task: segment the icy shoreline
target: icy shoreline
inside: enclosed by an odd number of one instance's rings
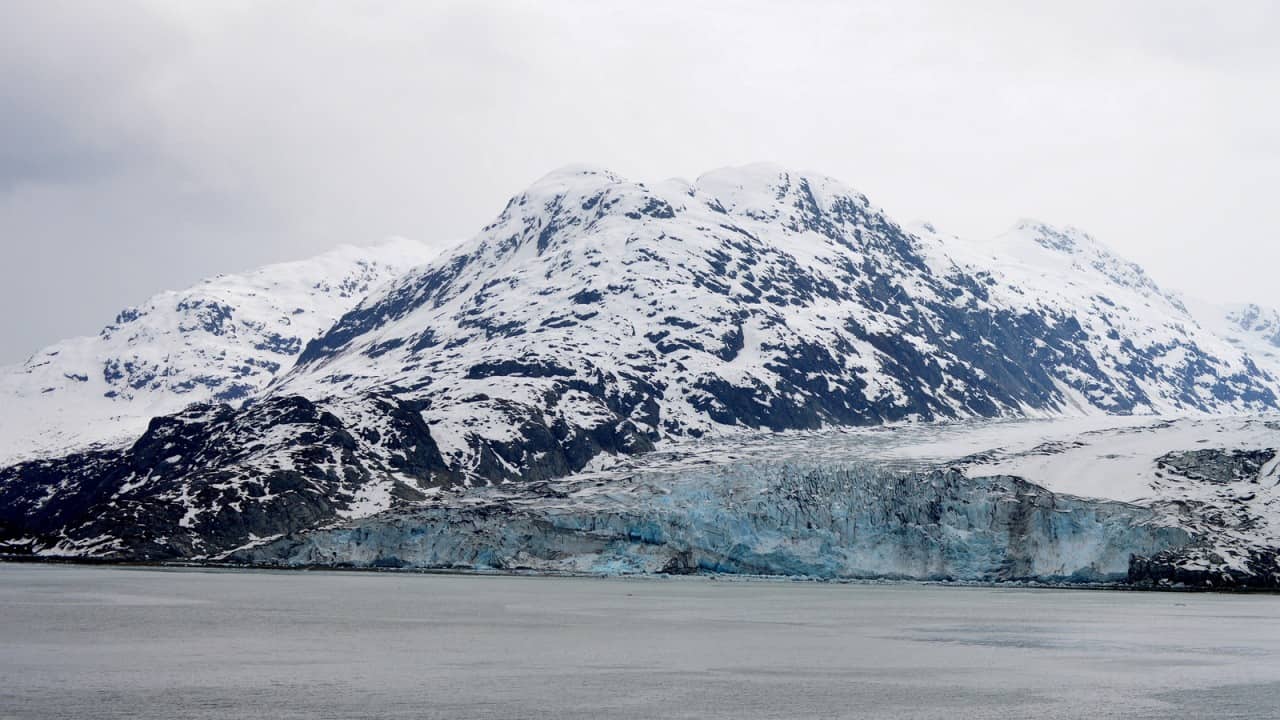
[[[555,578],[646,583],[694,582],[787,585],[909,586],[966,589],[992,589],[1063,590],[1105,592],[1280,595],[1280,589],[1255,587],[1205,587],[1181,584],[1138,584],[1123,582],[1052,582],[1026,581],[922,580],[899,578],[867,578],[705,573],[679,574],[653,573],[614,574],[564,571],[540,571],[525,569],[482,569],[462,567],[378,567],[343,565],[287,565],[253,564],[219,561],[129,561],[67,557],[37,557],[17,555],[0,555],[0,564],[69,567],[247,574],[315,574],[484,577],[499,578]]]

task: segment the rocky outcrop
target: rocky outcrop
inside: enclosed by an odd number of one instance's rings
[[[207,557],[262,538],[299,531],[357,512],[374,512],[390,507],[393,498],[421,499],[431,487],[450,484],[455,478],[445,466],[427,428],[413,409],[388,398],[371,399],[366,410],[380,422],[351,429],[333,413],[303,397],[274,397],[238,411],[224,405],[196,405],[179,414],[154,419],[143,436],[126,450],[81,453],[54,460],[36,460],[0,470],[0,548],[11,553],[35,553],[135,560]]]
[[[1127,577],[1130,583],[1149,586],[1179,586],[1222,589],[1280,589],[1280,472],[1277,449],[1205,449],[1168,453],[1157,460],[1162,485],[1189,499],[1182,502],[1160,502],[1165,515],[1181,515],[1183,525],[1193,530],[1197,541],[1186,546],[1134,558]]]
[[[1280,548],[1249,548],[1241,552],[1224,552],[1208,543],[1203,543],[1196,546],[1165,551],[1152,556],[1134,556],[1126,580],[1135,586],[1154,587],[1184,587],[1221,590],[1246,589],[1280,590]]]
[[[1156,460],[1158,470],[1174,473],[1190,480],[1217,483],[1227,483],[1243,481],[1259,483],[1261,471],[1275,458],[1275,451],[1267,449],[1249,450],[1202,449],[1198,450],[1169,453]]]

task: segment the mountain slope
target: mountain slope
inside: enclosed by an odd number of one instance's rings
[[[673,180],[650,188],[591,168],[571,168],[548,176],[517,197],[476,240],[360,305],[303,351],[297,368],[282,378],[273,391],[334,400],[376,390],[426,402],[425,417],[450,462],[487,479],[519,477],[537,464],[539,458],[511,450],[536,434],[547,433],[571,444],[584,435],[660,438],[722,433],[738,428],[814,428],[822,425],[1065,412],[1241,411],[1275,406],[1272,384],[1242,353],[1202,331],[1135,269],[1117,264],[1089,274],[1126,306],[1097,292],[972,263],[963,244],[959,260],[935,240],[910,236],[860,195],[827,178],[790,173],[770,165],[708,173],[692,185]]]
[[[1094,356],[1110,358],[1112,371],[1129,375],[1145,390],[1151,382],[1182,388],[1201,399],[1161,397],[1159,391],[1148,393],[1146,412],[1179,413],[1192,409],[1211,409],[1223,366],[1204,365],[1195,358],[1214,358],[1228,362],[1232,372],[1255,378],[1264,386],[1275,390],[1280,375],[1267,362],[1259,365],[1253,354],[1255,347],[1241,347],[1214,327],[1204,326],[1178,295],[1161,288],[1137,265],[1118,256],[1086,233],[1075,228],[1060,228],[1025,219],[1009,231],[989,241],[972,243],[940,233],[929,224],[915,228],[925,253],[938,272],[990,278],[994,302],[1036,313],[1074,316],[1091,339]],[[1089,405],[1098,405],[1097,388],[1082,401]]]
[[[95,443],[131,440],[141,434],[150,418],[177,411],[191,403],[209,400],[238,404],[266,385],[279,372],[289,368],[306,343],[323,332],[372,289],[435,255],[435,249],[411,240],[395,239],[373,247],[342,247],[308,260],[271,265],[243,274],[218,276],[182,291],[160,293],[138,307],[126,308],[96,336],[66,340],[38,352],[21,365],[0,369],[0,466],[21,458],[60,453]]]
[[[1266,307],[1255,304],[1218,304],[1199,301],[1187,301],[1188,305],[1197,321],[1206,329],[1224,339],[1250,356],[1265,370],[1276,377],[1280,377],[1280,309]]]

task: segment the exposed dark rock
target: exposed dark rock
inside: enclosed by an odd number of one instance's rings
[[[1189,451],[1169,453],[1157,459],[1157,467],[1162,470],[1174,472],[1189,479],[1219,483],[1234,482],[1244,480],[1257,482],[1264,466],[1275,458],[1276,452],[1272,450],[1239,450],[1202,449]]]
[[[1187,549],[1175,549],[1148,556],[1134,556],[1131,561],[1126,581],[1136,585],[1162,587],[1184,587],[1225,590],[1238,589],[1280,590],[1280,549],[1255,549],[1247,553],[1243,561],[1229,562],[1211,548],[1203,545]]]
[[[37,547],[121,559],[157,559],[215,555],[258,538],[297,531],[334,518],[354,504],[362,490],[396,472],[413,478],[420,487],[452,484],[458,479],[445,464],[427,428],[414,408],[388,398],[373,398],[366,409],[381,416],[383,432],[361,443],[339,418],[303,397],[286,396],[267,399],[238,411],[226,405],[197,405],[182,413],[154,419],[143,436],[126,450],[75,454],[59,459],[28,462],[0,470],[0,541],[30,538]],[[421,499],[421,493],[402,484],[390,487],[393,497]]]

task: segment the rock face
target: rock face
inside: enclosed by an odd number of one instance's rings
[[[556,506],[562,476],[578,477],[674,443],[778,432],[1002,417],[1264,411],[1277,408],[1276,381],[1244,352],[1200,327],[1174,295],[1079,231],[1025,222],[990,245],[967,244],[926,227],[909,233],[856,192],[826,177],[753,165],[647,187],[592,168],[569,168],[549,175],[518,196],[470,242],[377,288],[372,277],[308,287],[347,303],[340,318],[313,333],[279,330],[284,290],[263,291],[272,312],[247,313],[253,292],[224,303],[219,292],[193,293],[122,314],[101,341],[129,338],[130,352],[95,360],[94,375],[47,352],[40,366],[78,387],[110,387],[108,402],[158,397],[173,411],[196,399],[222,400],[154,418],[136,442],[17,464],[0,470],[0,546],[10,552],[116,557],[251,557],[265,541],[278,560],[326,556],[333,562],[365,562],[341,550],[337,539],[371,532],[367,562],[522,563],[517,546],[524,537],[535,566],[598,564],[577,557],[616,555],[624,566],[654,569],[639,550],[650,547],[657,568],[716,568],[829,575],[1111,578],[1128,571],[1128,553],[1152,557],[1193,545],[1220,520],[1190,521],[1163,507],[1140,507],[1040,493],[1003,472],[957,477],[945,464],[867,480],[840,457],[783,472],[748,491],[708,475],[704,491],[682,482],[622,506]],[[808,514],[825,502],[859,505],[840,515],[771,515],[786,493],[799,493]],[[650,521],[666,541],[634,545],[633,531]],[[174,333],[136,333],[158,317],[178,327]],[[678,486],[688,505],[662,510]],[[478,528],[475,538],[449,530],[457,523]]]
[[[1260,482],[1261,472],[1276,458],[1273,450],[1242,450],[1202,449],[1167,454],[1157,459],[1157,468],[1182,476],[1190,480],[1223,484],[1244,481],[1256,484]]]
[[[1209,589],[1254,589],[1273,590],[1280,589],[1280,552],[1273,548],[1254,548],[1243,556],[1222,556],[1199,548],[1185,549],[1181,548],[1158,553],[1150,557],[1136,556],[1132,560],[1126,581],[1136,586],[1176,586]]]
[[[219,402],[238,406],[292,366],[305,344],[326,330],[373,289],[436,255],[435,247],[400,238],[372,247],[343,247],[309,260],[267,266],[246,274],[218,276],[182,291],[160,293],[137,307],[125,308],[96,336],[65,340],[36,353],[22,365],[0,368],[0,466],[30,458],[55,456],[96,444],[124,445],[140,436],[151,418],[175,412],[194,402]]]
[[[354,428],[301,396],[274,397],[237,411],[225,405],[194,405],[179,414],[153,419],[144,435],[127,450],[86,452],[57,459],[32,461],[0,470],[0,526],[7,552],[45,552],[122,559],[161,559],[206,557],[261,539],[308,528],[324,522],[388,509],[395,498],[420,501],[431,488],[453,480],[416,409],[389,398],[369,398],[365,411],[380,418],[379,424]]]
[[[1149,557],[1136,557],[1129,574],[1130,582],[1146,584],[1179,584],[1202,587],[1232,588],[1241,587],[1280,589],[1280,451],[1275,447],[1267,449],[1202,449],[1166,454],[1156,461],[1162,475],[1160,496],[1167,499],[1155,504],[1166,516],[1181,517],[1180,524],[1195,533],[1197,541],[1180,548],[1166,550]],[[1280,431],[1275,431],[1274,444],[1280,447]]]

